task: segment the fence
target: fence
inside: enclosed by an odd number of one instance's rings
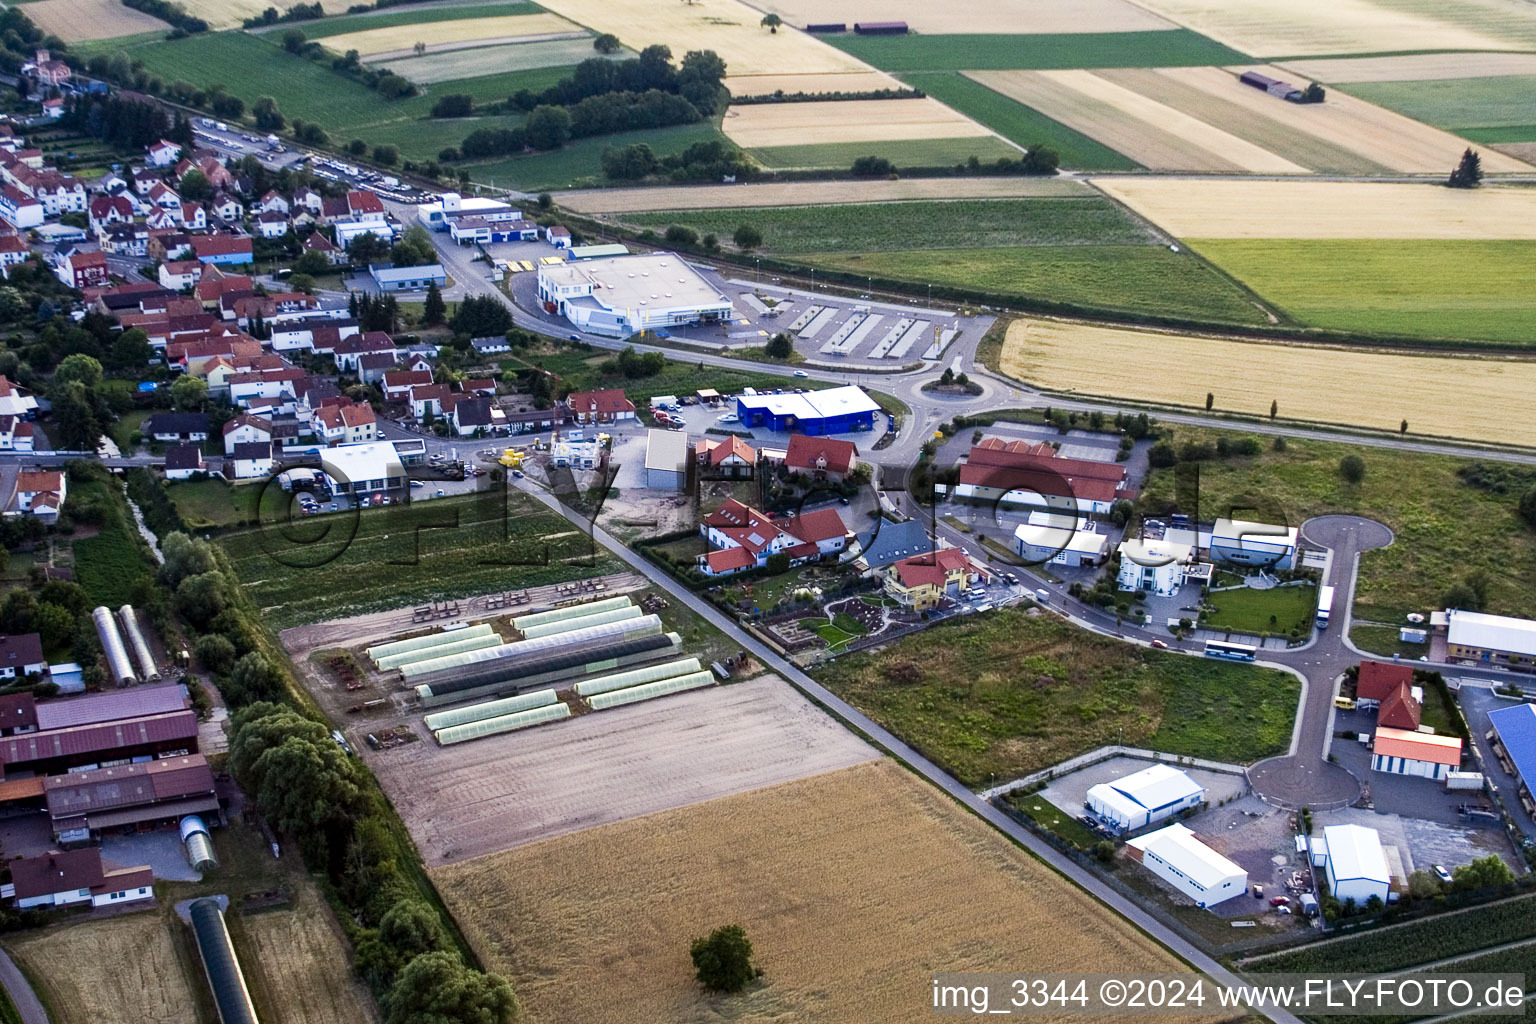
[[[983,798],[992,800],[1015,790],[1029,788],[1118,756],[1129,757],[1244,776],[1246,785],[1247,770],[1244,766],[1200,758],[1114,744],[1103,746],[1029,775],[1009,781],[979,793]]]

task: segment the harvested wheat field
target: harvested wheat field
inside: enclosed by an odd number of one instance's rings
[[[560,207],[584,214],[842,204],[878,203],[894,201],[1085,196],[1092,190],[1084,183],[1073,179],[1037,177],[994,178],[972,177],[853,181],[771,182],[754,184],[623,189],[595,189],[558,193],[555,198]]]
[[[1108,33],[1174,29],[1176,25],[1125,0],[953,0],[942,4],[926,0],[757,0],[755,6],[780,15],[786,23],[802,29],[808,23],[878,21],[904,20],[914,32],[928,34],[999,34],[1003,35]]]
[[[546,38],[583,31],[580,27],[563,18],[547,13],[530,14],[419,23],[364,30],[324,38],[325,47],[341,54],[354,49],[365,59],[398,51],[410,52],[417,42],[426,44],[429,50],[452,48],[451,44],[492,45],[494,41],[512,41],[529,38]]]
[[[968,77],[1086,135],[1153,170],[1307,174],[1309,169],[1194,117],[1086,70],[967,72]]]
[[[1477,190],[1455,190],[1432,184],[1313,181],[1252,181],[1127,177],[1093,178],[1094,185],[1175,236],[1190,238],[1478,239],[1536,240],[1536,189],[1485,186]]]
[[[1295,0],[1282,4],[1243,0],[1139,0],[1148,9],[1247,54],[1262,57],[1370,53],[1440,49],[1479,50],[1520,50],[1523,45],[1496,32],[1458,24],[1425,11],[1397,10],[1371,0]],[[1505,0],[1511,18],[1519,16],[1519,0]]]
[[[791,95],[799,93],[818,94],[841,92],[866,92],[908,88],[905,84],[885,72],[870,70],[833,73],[807,74],[776,74],[728,75],[722,82],[733,96],[747,96],[770,95],[779,91]]]
[[[40,31],[57,36],[68,43],[168,30],[168,23],[123,5],[117,0],[42,0],[27,5],[26,15]]]
[[[274,5],[268,0],[176,0],[188,13],[206,21],[211,29],[237,28],[242,25],[245,18],[259,16],[267,8]]]
[[[1208,391],[1217,394],[1217,410],[1267,416],[1273,400],[1286,418],[1396,431],[1402,419],[1409,420],[1414,433],[1486,441],[1507,441],[1510,437],[1536,436],[1536,406],[1528,400],[1536,385],[1536,361],[1415,355],[1331,347],[1256,343],[1142,330],[1123,330],[1062,321],[1019,319],[1009,326],[1001,355],[1003,372],[1025,382],[1054,391],[1200,408]]]
[[[199,1024],[198,998],[193,987],[206,985],[189,934],[177,935],[172,929],[187,929],[165,908],[52,928],[38,934],[9,938],[5,947],[42,989],[41,995],[59,1022],[131,1021],[135,1024]]]
[[[345,941],[332,916],[310,884],[300,886],[293,907],[241,916],[237,919],[238,947],[255,1000],[285,1024],[373,1024],[379,1019],[373,1002],[362,982],[345,967],[348,957]]]
[[[923,998],[932,971],[1012,970],[1075,971],[1087,964],[1113,964],[1117,971],[1181,971],[1181,965],[1160,947],[910,773],[886,760],[588,831],[432,872],[444,899],[488,968],[509,975],[533,1024],[663,1021],[680,1024],[721,1020],[726,1005],[700,994],[687,953],[690,940],[725,922],[741,924],[766,975],[762,987],[730,1000],[728,1017],[739,1022],[931,1021]]]
[[[1526,75],[1536,75],[1536,53],[1433,53],[1374,57],[1288,60],[1281,67],[1285,72],[1326,83],[1386,82],[1391,81],[1422,81]]]
[[[614,33],[629,48],[638,51],[658,42],[668,45],[677,60],[690,50],[714,50],[726,63],[729,75],[783,74],[790,70],[803,75],[873,70],[868,65],[802,32],[781,30],[775,34],[760,25],[762,13],[736,0],[699,0],[689,3],[658,3],[646,0],[540,0],[542,7],[600,33]]]
[[[992,132],[931,98],[914,99],[838,101],[807,103],[763,104],[729,108],[721,126],[725,134],[739,146],[749,149],[829,143],[844,143],[891,140],[940,139],[988,136]]]

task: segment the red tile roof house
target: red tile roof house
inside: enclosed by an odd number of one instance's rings
[[[123,867],[102,859],[99,847],[62,852],[54,851],[12,862],[12,892],[18,909],[85,903],[100,907],[153,898],[153,873],[149,866]]]
[[[31,514],[48,521],[56,518],[65,501],[67,492],[67,479],[64,473],[59,471],[24,471],[18,473],[15,488],[14,506],[17,511]]]
[[[763,513],[732,498],[701,520],[700,533],[715,550],[697,557],[698,569],[710,576],[728,575],[751,568],[765,566],[769,557],[779,553],[786,554],[794,566],[844,549],[849,532],[836,512],[829,509],[819,510],[797,520],[773,520]]]
[[[753,476],[758,458],[758,452],[744,440],[734,435],[722,441],[702,440],[696,445],[696,455],[705,477],[726,478],[749,478]]]
[[[1419,701],[1414,698],[1409,684],[1404,682],[1381,701],[1378,712],[1377,723],[1379,727],[1389,727],[1413,732],[1419,728],[1421,721],[1421,707]]]
[[[946,598],[955,598],[975,581],[985,575],[984,571],[972,562],[963,549],[951,547],[925,554],[913,556],[894,563],[885,570],[884,591],[904,606],[919,611],[936,607]]]
[[[803,473],[818,481],[841,482],[858,464],[858,451],[856,445],[850,441],[796,434],[790,437],[786,452],[785,467],[792,473]]]
[[[566,404],[572,418],[578,423],[605,423],[635,419],[635,404],[626,397],[623,389],[605,389],[588,392],[573,392],[566,398]]]
[[[1360,663],[1356,686],[1356,699],[1364,700],[1384,701],[1398,690],[1399,686],[1412,683],[1412,667],[1405,664],[1386,663],[1370,660],[1365,660]]]

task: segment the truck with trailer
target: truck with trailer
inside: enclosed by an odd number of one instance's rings
[[[1326,629],[1329,625],[1336,587],[1330,586],[1323,586],[1319,588],[1315,624],[1318,629]]]

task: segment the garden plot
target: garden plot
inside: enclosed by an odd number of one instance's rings
[[[364,60],[387,59],[411,53],[417,43],[425,44],[429,53],[474,46],[486,46],[523,39],[586,34],[580,27],[556,15],[531,11],[526,14],[399,25],[359,31],[324,38],[324,46],[340,53],[356,49]]]
[[[970,72],[968,77],[1110,147],[1153,170],[1234,171],[1292,174],[1307,173],[1309,169],[1183,112],[1085,70],[1058,71],[996,71]]]
[[[550,0],[541,6],[598,33],[614,33],[625,45],[637,51],[658,42],[669,46],[675,58],[693,50],[714,50],[725,62],[730,75],[785,74],[787,70],[800,74],[815,74],[872,71],[868,65],[798,30],[773,33],[761,25],[762,13],[736,0],[699,0],[690,4],[657,4],[650,0]]]
[[[562,208],[586,214],[678,210],[714,209],[892,202],[901,200],[1081,196],[1089,187],[1077,180],[1035,177],[999,178],[975,177],[967,178],[924,178],[860,181],[774,182],[752,184],[624,189],[611,188],[564,192],[554,197]]]
[[[1221,181],[1139,177],[1094,178],[1094,184],[1174,236],[1202,238],[1462,239],[1505,239],[1536,240],[1536,190],[1485,186],[1477,190],[1455,190],[1432,184],[1313,181]]]
[[[1431,53],[1372,57],[1286,60],[1281,69],[1300,76],[1328,83],[1415,81],[1495,77],[1536,74],[1536,53]]]
[[[1283,417],[1395,431],[1406,418],[1414,433],[1489,441],[1506,441],[1512,436],[1536,436],[1536,410],[1527,399],[1536,387],[1536,362],[1461,358],[1330,347],[1254,343],[1144,330],[1126,330],[1062,321],[1019,319],[1009,326],[1000,368],[1015,378],[1050,390],[1199,408],[1213,392],[1218,410],[1265,417],[1274,401]]]
[[[1141,7],[1123,0],[1033,0],[999,3],[994,0],[955,0],[943,4],[924,0],[759,0],[757,7],[778,14],[797,29],[809,23],[877,21],[905,20],[913,32],[931,35],[977,33],[1005,35],[1102,33],[1176,29],[1174,24]]]
[[[988,136],[991,131],[929,98],[916,99],[844,101],[755,105],[729,108],[721,128],[736,145],[749,149],[829,143],[851,143],[890,140],[946,139]]]
[[[27,5],[26,15],[38,29],[69,43],[169,30],[168,24],[149,15],[125,6],[117,0],[43,0]]]

